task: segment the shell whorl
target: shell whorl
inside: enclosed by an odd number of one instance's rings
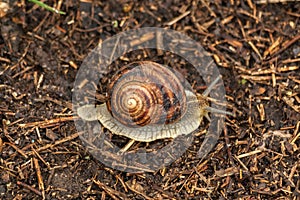
[[[135,62],[128,65],[121,69],[113,78],[108,87],[108,93],[109,99],[107,103],[107,108],[114,118],[122,124],[131,127],[144,126],[150,124],[169,124],[180,120],[186,111],[186,100],[187,102],[183,80],[170,69],[154,62],[146,61],[142,62]]]

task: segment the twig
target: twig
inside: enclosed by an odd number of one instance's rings
[[[255,3],[258,4],[274,3],[280,3],[289,2],[293,2],[300,1],[300,0],[256,0]]]
[[[43,179],[40,168],[38,161],[36,158],[33,158],[34,165],[36,170],[38,182],[39,188],[42,192],[43,199],[45,199],[45,193]]]
[[[185,17],[190,14],[191,11],[186,11],[186,12],[182,14],[170,21],[171,22],[166,23],[166,25],[170,26],[174,24]]]
[[[108,186],[104,184],[98,180],[93,180],[93,181],[97,186],[105,191],[112,199],[117,200],[118,200],[122,198],[119,198],[115,195],[123,196],[122,199],[127,199],[129,199],[124,196],[126,195],[123,195],[119,192]]]
[[[236,156],[237,158],[241,158],[246,157],[257,154],[262,152],[262,150],[257,150],[247,153]]]
[[[63,122],[72,121],[79,118],[80,117],[76,117],[72,116],[70,117],[64,117],[48,120],[33,122],[32,122],[25,124],[19,124],[19,127],[24,128],[37,126],[41,128],[49,127],[50,126],[54,124]]]
[[[44,146],[37,149],[36,148],[36,152],[38,152],[43,151],[47,149],[55,146],[59,144],[63,143],[67,141],[72,140],[76,138],[80,135],[84,133],[85,132],[79,132],[74,134],[73,134],[64,138],[61,140],[57,141],[53,144],[48,144]]]
[[[40,196],[42,196],[42,193],[40,191],[35,188],[34,188],[31,186],[22,182],[18,181],[17,180],[17,185],[19,185],[27,189],[28,189],[36,194]]]

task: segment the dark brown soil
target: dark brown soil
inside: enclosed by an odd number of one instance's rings
[[[300,199],[300,26],[300,2],[256,4],[252,1],[170,1],[100,1],[46,1],[49,5],[64,11],[66,15],[55,14],[27,1],[15,2],[0,2],[0,121],[0,199],[204,199]],[[123,31],[141,27],[164,27],[182,32],[199,42],[212,55],[223,77],[229,104],[228,109],[237,115],[226,117],[226,126],[214,149],[201,161],[193,159],[198,147],[197,143],[171,165],[153,173],[132,174],[112,169],[104,165],[89,154],[79,137],[73,121],[72,100],[72,91],[76,74],[83,60],[101,41]],[[154,60],[165,59],[161,63],[170,63],[175,67],[180,68],[178,60],[165,56],[158,56],[150,54]],[[126,138],[119,137],[111,139],[120,146],[125,144]],[[167,140],[150,143],[149,149],[162,145]],[[145,147],[147,143],[138,143],[133,148]],[[184,75],[189,76],[189,70],[183,70]],[[205,88],[198,86],[199,91]]]

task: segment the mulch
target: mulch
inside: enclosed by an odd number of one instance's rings
[[[56,9],[66,12],[66,15],[53,13],[27,1],[0,1],[0,122],[0,199],[181,199],[300,199],[300,26],[300,1],[253,1],[206,1],[202,0],[170,1],[150,1],[126,0],[101,2],[87,0],[73,1],[45,1]],[[75,77],[84,59],[99,43],[120,32],[141,27],[163,27],[182,32],[200,43],[206,51],[210,53],[223,77],[228,105],[228,110],[236,115],[226,117],[226,125],[215,147],[204,159],[194,159],[200,144],[203,140],[208,120],[199,131],[192,146],[178,159],[170,165],[154,172],[132,173],[116,170],[104,165],[92,156],[79,138],[80,133],[75,127],[74,120],[79,120],[72,109],[72,94]],[[114,72],[119,63],[129,63],[129,58],[162,60],[179,69],[184,61],[167,53],[159,55],[152,52],[137,51],[123,57],[112,68]],[[134,144],[133,149],[145,148],[149,150],[168,144],[169,140],[161,140],[156,142]],[[120,147],[127,143],[128,138],[112,136],[112,141]],[[182,69],[183,74],[190,77],[188,69]],[[206,87],[198,86],[197,91],[201,92]]]

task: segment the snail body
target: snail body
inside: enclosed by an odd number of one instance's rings
[[[179,73],[165,66],[149,61],[142,61],[129,64],[116,73],[107,88],[108,92],[108,101],[100,105],[86,105],[78,108],[77,112],[80,117],[87,121],[99,120],[100,123],[114,134],[125,136],[137,141],[150,142],[158,139],[169,138],[174,138],[180,135],[185,135],[189,134],[198,128],[203,118],[207,113],[205,109],[208,105],[205,100],[199,103],[198,96],[194,93],[189,85]]]

